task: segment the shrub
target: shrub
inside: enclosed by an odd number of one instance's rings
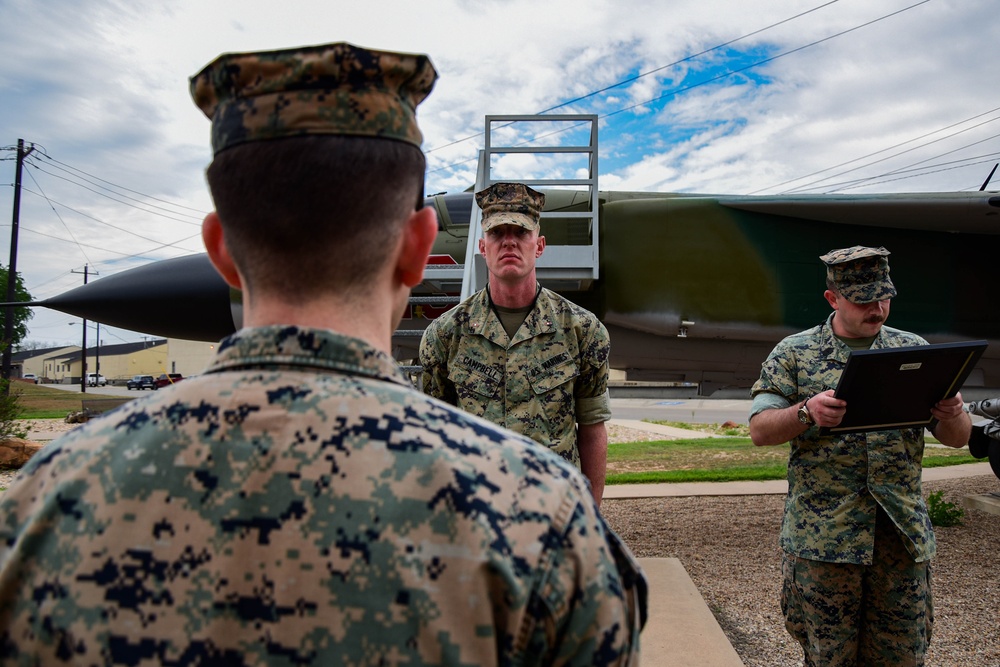
[[[937,526],[948,527],[962,524],[962,519],[964,516],[964,510],[951,502],[943,500],[943,491],[937,491],[928,495],[928,510],[932,525]]]
[[[8,381],[0,379],[0,440],[11,438],[24,438],[28,432],[16,422],[23,411],[19,401],[20,395],[18,391],[11,389],[9,393],[5,391]]]

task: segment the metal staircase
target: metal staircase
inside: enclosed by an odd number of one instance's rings
[[[545,210],[541,214],[541,232],[548,244],[535,269],[541,285],[555,290],[586,291],[599,276],[598,179],[598,117],[594,115],[497,115],[486,117],[485,148],[481,150],[475,192],[480,191],[497,182],[519,182],[544,192],[546,196]],[[481,209],[472,207],[461,297],[466,298],[486,286],[488,275],[484,259],[477,250],[481,236]],[[539,175],[527,177],[511,174],[504,168],[506,162],[530,165]],[[582,136],[586,142],[572,143]],[[526,156],[520,159],[510,159],[514,156]]]
[[[541,232],[546,238],[546,247],[536,266],[537,279],[545,287],[562,292],[586,292],[599,277],[598,160],[598,117],[594,115],[498,115],[486,117],[485,148],[480,153],[474,193],[496,182],[520,182],[546,193],[546,204],[541,216]],[[473,201],[469,216],[464,263],[427,264],[423,281],[410,298],[409,317],[393,335],[394,356],[400,360],[415,360],[424,327],[440,313],[486,286],[488,273],[484,258],[478,251],[481,229],[481,210]],[[457,230],[463,226],[462,220],[452,220],[442,197],[435,196],[443,228]],[[420,373],[420,366],[403,365],[405,372]]]

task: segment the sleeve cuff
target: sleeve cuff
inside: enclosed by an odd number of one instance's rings
[[[589,398],[581,398],[576,400],[576,422],[586,425],[606,422],[611,419],[610,400],[610,395],[608,390],[604,390],[606,391],[600,396]]]
[[[754,396],[749,417],[750,418],[768,409],[783,409],[793,405],[786,398],[778,394],[767,392],[761,392]]]

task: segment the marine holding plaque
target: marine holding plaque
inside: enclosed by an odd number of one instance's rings
[[[834,395],[852,352],[928,345],[922,337],[884,325],[897,290],[889,276],[888,249],[856,246],[823,254],[827,277],[824,296],[833,311],[824,323],[781,340],[763,364],[760,378],[753,387],[750,432],[756,446],[790,443],[788,491],[780,537],[784,583],[780,601],[789,633],[803,646],[806,664],[923,665],[934,624],[929,562],[935,553],[935,538],[921,490],[921,464],[924,447],[924,425],[833,433],[850,411],[851,402]],[[971,425],[958,390],[951,396],[926,407],[929,427],[941,443],[958,448],[968,443]]]

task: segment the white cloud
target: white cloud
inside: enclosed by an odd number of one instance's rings
[[[236,1],[9,0],[0,5],[0,21],[7,28],[0,53],[0,145],[13,145],[20,136],[41,145],[49,157],[121,186],[189,208],[196,218],[211,206],[202,173],[210,158],[208,122],[190,101],[186,80],[220,53],[346,40],[365,46],[429,53],[442,77],[419,113],[429,159],[428,190],[462,191],[473,183],[485,114],[534,113],[666,65],[824,4],[821,0],[777,0],[765,3],[696,0],[501,2],[451,0],[346,2],[342,0]],[[967,120],[999,106],[992,95],[994,35],[1000,34],[1000,20],[990,0],[934,0],[909,9],[915,0],[842,0],[731,45],[730,50],[760,49],[772,56],[800,49],[740,74],[672,95],[686,73],[692,76],[681,88],[733,64],[719,52],[677,64],[559,110],[602,114],[601,189],[677,190],[744,193],[802,187],[825,176],[822,187],[938,161],[967,159],[969,166],[902,180],[887,180],[869,190],[924,191],[978,187],[1000,153],[995,121],[974,129]],[[36,297],[50,296],[79,284],[84,263],[104,275],[141,262],[198,251],[197,227],[122,205],[35,170],[31,172],[48,197],[135,234],[118,231],[26,193],[22,202],[19,268]],[[34,322],[49,321],[36,337],[51,340],[68,317],[40,310]],[[11,187],[0,190],[0,216],[11,210]],[[13,161],[2,161],[0,183],[13,182]],[[967,131],[946,139],[948,125]],[[125,261],[112,250],[144,257]],[[897,16],[863,25],[899,9]]]

